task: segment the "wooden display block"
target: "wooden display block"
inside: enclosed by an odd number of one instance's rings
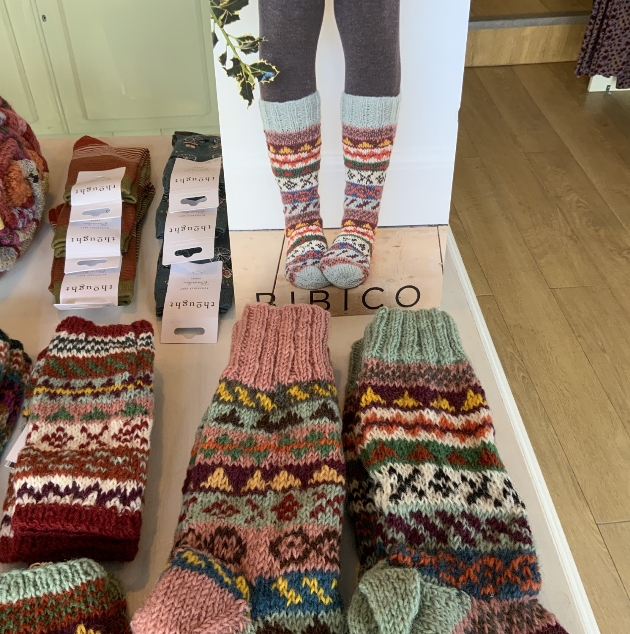
[[[345,290],[330,286],[320,290],[310,291],[297,288],[290,284],[284,276],[286,253],[286,242],[282,231],[259,231],[231,232],[232,259],[234,275],[236,311],[238,316],[246,304],[258,302],[272,303],[278,305],[304,303],[316,304],[330,311],[333,316],[373,314],[379,307],[429,308],[440,306],[442,291],[442,268],[447,226],[415,226],[415,227],[378,228],[375,248],[368,280],[357,288]],[[329,245],[335,239],[337,229],[325,230]]]

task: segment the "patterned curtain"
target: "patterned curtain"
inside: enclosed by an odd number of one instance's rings
[[[617,76],[617,88],[630,88],[630,0],[594,0],[593,8],[583,43],[575,74],[593,76],[598,74],[608,77]]]

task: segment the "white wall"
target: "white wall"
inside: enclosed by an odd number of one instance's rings
[[[380,226],[447,224],[448,220],[457,131],[457,114],[460,103],[470,0],[450,0],[447,4],[427,0],[401,0],[402,105],[398,132],[384,194]],[[234,230],[270,229],[284,228],[280,196],[270,169],[258,107],[259,93],[251,108],[238,96],[236,83],[216,64],[216,76],[227,191],[230,214],[230,228]],[[344,179],[341,143],[340,100],[344,84],[344,67],[342,49],[333,14],[333,0],[327,0],[325,18],[318,51],[318,87],[322,100],[322,130],[323,144],[321,181],[322,213],[325,227],[339,227],[342,214]],[[251,5],[241,13],[241,21],[229,26],[233,34],[258,33],[257,0],[251,0]],[[219,43],[214,57],[223,50]]]

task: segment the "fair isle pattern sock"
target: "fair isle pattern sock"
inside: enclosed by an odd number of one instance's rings
[[[4,332],[0,331],[0,355],[6,349],[6,357],[2,369],[2,376],[0,380],[0,454],[2,452],[11,435],[16,422],[19,416],[23,401],[26,386],[32,365],[30,357],[24,351],[22,345],[19,341],[8,339]]]
[[[142,518],[141,511],[147,472],[150,434],[153,420],[153,328],[146,320],[126,325],[98,326],[82,318],[68,317],[60,323],[48,348],[40,354],[28,388],[25,409],[30,430],[9,480],[9,487],[0,522],[0,562],[47,561],[86,556],[103,560],[131,561],[137,553]]]
[[[294,285],[301,288],[314,290],[327,286],[328,282],[319,269],[320,261],[328,246],[323,232],[320,211],[320,201],[318,189],[321,151],[320,112],[320,102],[318,92],[302,99],[282,103],[261,101],[260,106],[272,170],[280,189],[283,207],[287,245],[285,276]]]
[[[344,466],[341,441],[341,426],[333,372],[328,359],[327,340],[329,314],[317,307],[305,305],[275,307],[259,304],[247,306],[240,321],[234,326],[230,359],[212,402],[198,430],[183,491],[183,507],[175,537],[174,557],[145,605],[134,616],[133,627],[135,634],[188,634],[202,631],[208,613],[225,625],[223,629],[207,629],[213,632],[257,632],[261,634],[334,634],[345,632],[345,619],[338,587],[342,512],[344,499]],[[188,579],[195,584],[195,601],[187,599],[191,592]]]
[[[93,560],[79,559],[62,563],[48,564],[25,570],[14,570],[0,574],[0,634],[112,634],[130,634],[125,595],[118,581]]]
[[[340,288],[353,288],[364,282],[369,274],[371,256],[378,222],[382,194],[395,136],[400,101],[400,97],[363,97],[344,94],[342,100],[342,128],[344,161],[346,172],[346,181],[342,230],[322,259],[320,269],[329,282]]]
[[[344,445],[348,462],[349,514],[354,523],[362,575],[348,613],[350,634],[373,632],[464,634],[495,632],[502,634],[567,634],[552,615],[537,602],[542,579],[525,507],[513,487],[498,454],[490,412],[482,388],[464,352],[455,323],[449,315],[438,310],[406,311],[382,308],[366,330],[363,341],[355,345],[349,374],[347,406],[344,410]],[[395,631],[388,625],[397,622]]]

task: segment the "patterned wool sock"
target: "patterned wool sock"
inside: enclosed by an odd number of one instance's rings
[[[18,341],[6,338],[5,332],[0,331],[0,353],[6,349],[6,355],[2,370],[2,376],[0,380],[0,452],[1,454],[12,433],[15,424],[18,419],[23,402],[25,390],[32,364],[29,356],[24,352],[22,344]]]
[[[260,101],[260,105],[272,170],[280,189],[283,204],[287,245],[285,276],[295,286],[306,289],[319,289],[329,284],[319,269],[320,262],[327,248],[327,243],[323,232],[318,188],[321,151],[320,110],[319,93],[314,93],[299,100],[283,102]]]
[[[0,574],[0,634],[108,634],[130,634],[125,596],[120,584],[112,575],[108,575],[100,565],[89,559],[80,559],[62,563],[48,564],[25,570],[15,570]]]
[[[40,354],[30,381],[25,408],[30,431],[9,479],[9,487],[0,524],[0,562],[47,561],[87,556],[101,560],[131,561],[137,553],[142,519],[141,508],[146,480],[150,434],[153,416],[153,329],[147,321],[139,321],[129,325],[98,326],[82,318],[70,317],[61,322],[48,348]]]
[[[327,349],[328,313],[314,306],[298,305],[279,308],[259,304],[247,306],[240,321],[234,326],[230,360],[211,404],[198,430],[183,491],[183,507],[175,537],[174,556],[145,605],[134,615],[133,628],[136,634],[186,634],[194,632],[257,632],[261,634],[326,634],[346,631],[338,587],[341,520],[344,496],[344,470],[336,392]]]
[[[537,602],[542,581],[525,507],[513,487],[498,454],[490,412],[482,388],[464,352],[455,323],[449,315],[437,310],[406,311],[382,308],[366,331],[363,342],[354,345],[344,419],[344,443],[348,465],[350,516],[354,524],[361,565],[361,579],[348,612],[350,634],[373,632],[464,634],[495,632],[502,634],[567,634],[552,615]]]
[[[344,161],[346,172],[346,187],[341,231],[321,261],[321,271],[329,282],[340,288],[353,288],[364,282],[368,277],[382,194],[395,136],[400,101],[400,97],[360,97],[344,93],[342,100],[342,126]]]

